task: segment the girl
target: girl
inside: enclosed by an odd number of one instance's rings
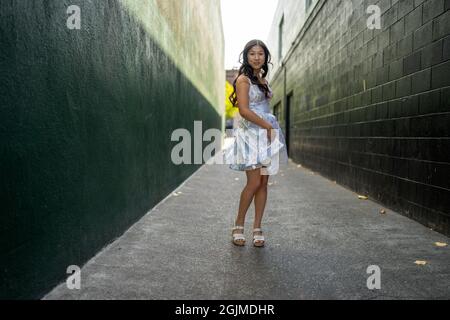
[[[234,131],[234,142],[226,152],[226,158],[231,160],[230,169],[247,172],[247,183],[241,194],[238,214],[232,232],[233,244],[240,246],[244,246],[246,240],[243,234],[245,219],[246,214],[251,202],[255,199],[255,217],[253,229],[253,244],[257,247],[264,246],[265,240],[262,234],[261,225],[264,210],[267,198],[267,187],[269,176],[277,174],[280,163],[287,164],[288,158],[285,139],[276,118],[270,111],[270,103],[273,93],[266,79],[271,56],[266,44],[259,40],[252,40],[245,47],[242,53],[243,59],[238,76],[233,84],[234,90],[229,98],[233,105],[239,107],[239,115],[237,119],[237,127]]]

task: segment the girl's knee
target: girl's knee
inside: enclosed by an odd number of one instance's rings
[[[247,188],[251,189],[249,190],[255,191],[259,189],[261,185],[261,182],[259,181],[254,181],[247,183]]]
[[[260,183],[258,190],[263,189],[267,189],[268,184],[266,183],[268,182],[264,182]]]
[[[261,176],[260,183],[259,189],[260,188],[267,188],[268,184],[268,176],[263,176],[265,175]]]

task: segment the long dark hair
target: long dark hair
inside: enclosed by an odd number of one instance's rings
[[[238,77],[243,74],[249,78],[253,84],[256,84],[265,95],[267,99],[269,96],[269,89],[266,84],[262,84],[258,81],[258,77],[254,75],[254,71],[252,67],[248,61],[248,52],[255,46],[261,46],[265,53],[265,61],[262,67],[263,73],[262,77],[265,78],[268,73],[268,64],[272,64],[271,61],[271,55],[267,47],[262,40],[252,40],[246,44],[244,49],[240,56],[239,62],[242,63],[237,76],[233,83],[233,91],[229,98],[234,107],[237,105],[236,84]]]

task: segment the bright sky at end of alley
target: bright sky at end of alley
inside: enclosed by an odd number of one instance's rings
[[[253,39],[259,39],[266,42],[269,34],[275,12],[278,4],[278,0],[221,0],[221,7],[225,41],[225,69],[230,69],[240,66],[239,60],[239,56],[247,42]]]

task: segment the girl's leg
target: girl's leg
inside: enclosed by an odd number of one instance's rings
[[[254,228],[261,228],[261,224],[267,199],[267,188],[269,177],[269,175],[261,175],[260,178],[260,185],[255,194],[255,211]],[[255,233],[258,234],[260,233]]]
[[[259,178],[261,179],[260,186],[257,191],[255,195],[255,215],[254,224],[253,228],[261,228],[261,224],[264,211],[267,198],[267,187],[269,176],[270,175],[263,175]],[[259,246],[263,245],[264,241],[262,240],[257,240],[256,239],[255,246],[257,242]],[[253,232],[253,235],[262,235],[262,231],[256,231],[258,232]]]
[[[235,225],[243,226],[245,222],[245,218],[248,210],[256,192],[260,186],[261,180],[260,169],[246,171],[247,179],[247,183],[241,194],[240,199],[238,215],[236,220]]]

